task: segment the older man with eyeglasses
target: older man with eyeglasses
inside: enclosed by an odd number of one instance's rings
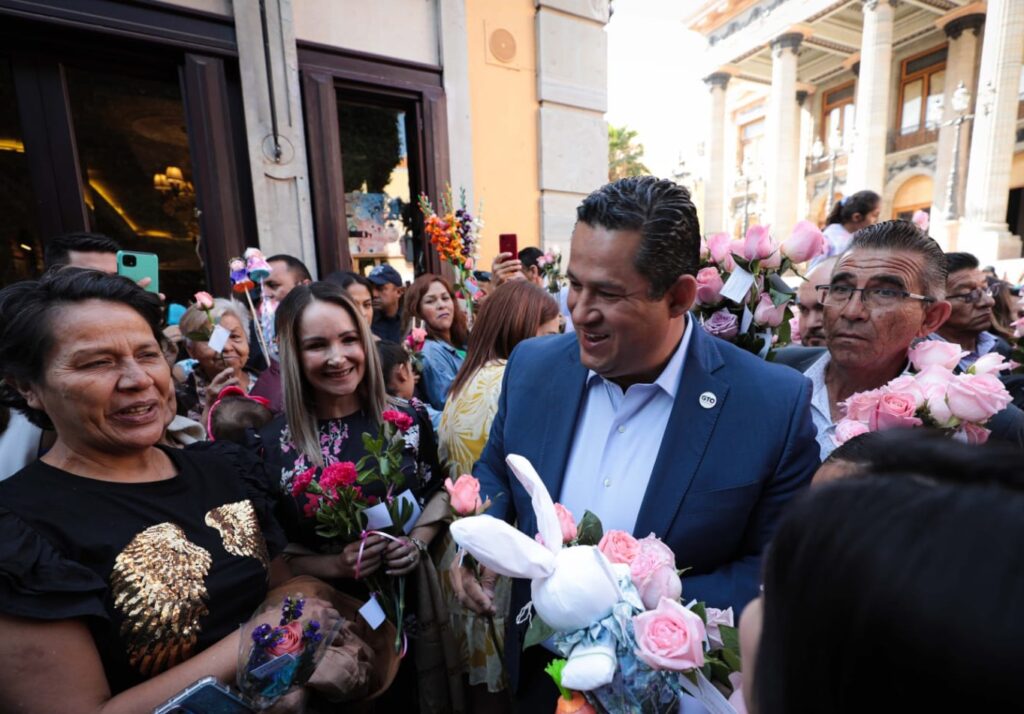
[[[859,231],[834,268],[829,283],[816,286],[822,306],[826,349],[794,348],[779,351],[776,360],[802,371],[813,383],[811,409],[822,459],[836,447],[833,438],[836,423],[843,417],[841,403],[855,393],[877,389],[909,369],[907,354],[913,342],[937,333],[953,311],[946,296],[948,260],[937,244],[908,221],[885,221]],[[1024,446],[1024,413],[1012,406],[990,422],[991,438],[1012,441]]]
[[[960,361],[959,368],[965,371],[981,357],[991,352],[995,352],[1009,358],[1012,349],[1006,341],[991,332],[994,301],[994,287],[990,286],[977,258],[967,252],[948,252],[946,256],[947,269],[946,288],[946,301],[951,304],[951,316],[928,338],[958,344],[969,353]]]

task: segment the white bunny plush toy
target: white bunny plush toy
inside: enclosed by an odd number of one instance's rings
[[[542,620],[557,631],[567,633],[589,627],[608,616],[622,596],[613,567],[595,546],[562,547],[562,533],[552,500],[540,477],[527,459],[517,455],[508,455],[506,463],[530,496],[543,544],[539,543],[501,520],[485,515],[459,519],[451,524],[451,534],[456,543],[489,569],[506,576],[531,579],[532,604]],[[616,669],[615,645],[609,636],[600,644],[577,645],[567,656],[567,664],[562,673],[562,686],[579,691],[590,691],[611,682]]]

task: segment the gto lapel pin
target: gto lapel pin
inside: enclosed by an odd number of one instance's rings
[[[699,400],[700,406],[706,409],[712,409],[717,403],[717,398],[715,394],[711,392],[705,392],[700,395]]]

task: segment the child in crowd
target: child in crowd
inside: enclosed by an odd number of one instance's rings
[[[271,421],[273,416],[266,399],[250,396],[237,386],[230,386],[222,390],[209,413],[207,428],[209,441],[228,441],[241,445],[247,444],[247,429],[258,431]]]
[[[413,400],[419,376],[413,366],[411,356],[405,348],[397,343],[384,340],[379,340],[377,346],[388,395],[408,401]],[[433,426],[436,430],[440,424],[441,412],[435,409],[426,403],[417,401],[415,406],[425,409],[431,420]]]

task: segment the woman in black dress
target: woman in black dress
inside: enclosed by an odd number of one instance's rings
[[[268,589],[291,575],[279,553],[286,541],[269,512],[271,502],[248,453],[200,454],[156,446],[174,415],[171,374],[157,341],[161,302],[126,278],[67,267],[40,280],[18,283],[0,291],[0,403],[23,411],[34,423],[56,430],[56,443],[42,458],[0,484],[0,632],[0,712],[148,712],[203,676],[213,675],[226,682],[234,681],[239,649],[238,628],[263,601]]]

